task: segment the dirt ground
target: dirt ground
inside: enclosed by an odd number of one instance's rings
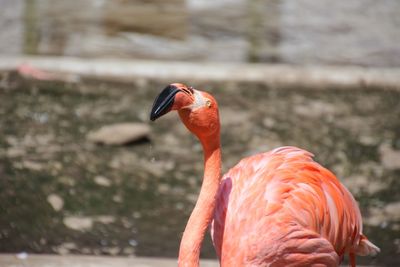
[[[84,80],[79,83],[37,82],[26,80],[13,73],[1,73],[0,81],[0,252],[15,252],[70,254],[176,257],[181,233],[197,196],[203,165],[200,145],[180,123],[176,115],[170,114],[153,124],[148,121],[149,112],[155,96],[168,83],[145,80],[124,83]],[[333,171],[355,196],[361,207],[365,226],[364,233],[383,250],[376,258],[360,258],[360,263],[387,266],[400,266],[400,190],[400,92],[376,88],[313,90],[306,88],[278,88],[256,83],[199,82],[191,86],[212,92],[219,102],[221,115],[224,172],[244,157],[283,145],[294,145],[308,150],[316,155],[316,160]],[[149,124],[152,129],[148,139],[126,146],[113,146],[97,145],[86,139],[89,132],[117,122],[136,122]],[[215,257],[211,243],[207,236],[201,256],[209,259]]]

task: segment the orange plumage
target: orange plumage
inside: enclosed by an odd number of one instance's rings
[[[331,172],[312,160],[312,154],[308,152],[295,147],[281,147],[270,152],[249,157],[242,160],[226,174],[222,179],[218,195],[212,230],[213,241],[223,266],[234,266],[238,262],[246,262],[255,266],[263,266],[269,264],[273,266],[310,266],[315,263],[324,266],[337,266],[345,254],[368,254],[362,245],[366,240],[362,233],[362,224],[360,212],[354,199],[347,189],[343,186]]]
[[[312,154],[296,147],[281,147],[269,152],[252,156],[242,160],[221,178],[221,160],[218,106],[214,98],[208,94],[180,84],[172,84],[163,91],[154,103],[151,115],[152,121],[171,110],[177,110],[183,122],[190,131],[198,137],[203,146],[205,166],[203,182],[198,201],[190,217],[183,236],[179,256],[179,266],[198,266],[200,249],[204,234],[210,223],[213,241],[221,266],[338,266],[346,253],[350,255],[351,265],[355,267],[355,255],[366,255],[378,253],[379,249],[362,234],[362,224],[361,215],[357,204],[350,192],[345,188],[331,172],[312,160]]]

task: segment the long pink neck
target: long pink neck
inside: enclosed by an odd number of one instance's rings
[[[210,142],[202,142],[204,153],[204,176],[202,185],[198,199],[189,219],[182,237],[179,254],[179,259],[178,263],[179,267],[195,267],[199,266],[199,259],[202,242],[206,231],[213,217],[217,194],[221,177],[221,152],[219,138]]]

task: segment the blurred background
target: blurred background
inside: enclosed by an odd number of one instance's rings
[[[362,264],[378,266],[400,266],[400,0],[349,0],[345,1],[287,0],[109,0],[62,1],[40,0],[0,0],[0,253],[34,253],[176,257],[181,235],[200,188],[203,169],[201,147],[180,123],[176,115],[169,115],[153,124],[148,122],[149,110],[158,92],[171,82],[185,82],[197,88],[212,92],[220,103],[224,172],[245,156],[286,145],[302,147],[314,153],[318,162],[331,169],[356,197],[362,210],[366,235],[383,250],[376,258],[358,258]],[[146,63],[146,69],[154,67],[152,77],[140,74],[112,76],[116,66],[135,66],[139,68]],[[255,79],[251,74],[255,67],[269,69],[278,76],[288,77],[289,81],[282,86],[267,77]],[[174,65],[179,61],[202,69],[203,75],[174,72]],[[217,70],[228,70],[232,66],[240,66],[242,71],[224,75],[217,80],[206,78]],[[208,235],[201,254],[202,258],[216,258]],[[114,64],[99,75],[94,68],[111,59]],[[46,69],[35,64],[35,59],[48,59]],[[70,59],[67,70],[56,72],[66,66],[64,58]],[[80,72],[86,66],[96,75]],[[308,80],[300,85],[293,76]],[[325,83],[331,78],[337,83]]]
[[[298,1],[274,0],[267,1],[257,0],[170,0],[166,1],[148,0],[87,0],[83,1],[19,0],[1,0],[0,52],[8,54],[25,54],[58,55],[85,57],[111,57],[168,60],[243,62],[281,62],[295,64],[347,64],[380,67],[400,67],[399,1],[394,0],[377,1],[369,0],[331,1],[302,0]]]

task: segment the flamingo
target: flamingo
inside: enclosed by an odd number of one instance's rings
[[[368,240],[362,233],[362,221],[359,207],[351,194],[339,181],[334,174],[313,160],[313,154],[296,147],[286,146],[242,159],[239,163],[222,176],[221,169],[220,125],[217,101],[210,94],[179,83],[174,83],[163,89],[154,102],[150,115],[152,121],[176,109],[182,122],[201,142],[204,156],[204,176],[198,199],[190,216],[182,237],[179,252],[178,267],[198,267],[200,252],[205,233],[210,225],[213,243],[221,266],[339,266],[345,255],[349,254],[351,266],[355,266],[355,255],[374,255],[381,250]]]

